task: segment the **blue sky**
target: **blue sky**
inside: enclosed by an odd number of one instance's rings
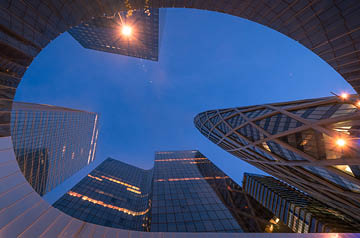
[[[49,104],[97,112],[100,114],[100,131],[96,159],[94,164],[84,169],[44,197],[51,202],[69,189],[83,176],[106,158],[111,157],[142,168],[148,169],[153,166],[154,152],[162,150],[175,150],[198,149],[224,171],[241,184],[243,172],[262,172],[222,150],[200,134],[193,124],[193,118],[197,113],[211,109],[251,105],[326,96],[333,92],[353,92],[345,80],[320,58],[297,42],[275,31],[261,25],[237,17],[206,11],[183,9],[167,9],[159,55],[159,62],[155,62],[85,49],[67,33],[61,35],[44,49],[34,61],[25,75],[17,91],[16,100],[20,101]]]

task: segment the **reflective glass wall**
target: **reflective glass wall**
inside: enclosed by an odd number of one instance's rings
[[[151,198],[150,200],[152,170],[143,170],[116,160],[108,158],[56,202],[53,206],[59,209],[67,214],[84,221],[100,225],[131,230],[146,231],[150,230],[149,224],[150,206]]]
[[[255,199],[265,207],[276,215],[276,219],[283,222],[293,231],[298,233],[331,232],[351,232],[360,231],[359,225],[351,218],[319,201],[300,191],[272,177],[268,176],[244,173],[243,188],[251,197]]]
[[[159,232],[292,232],[283,223],[275,220],[274,214],[244,192],[242,188],[217,167],[199,151],[194,150],[190,151],[163,151],[155,153],[155,162],[153,170],[143,170],[110,158],[103,162],[54,204],[55,207],[72,216],[90,223],[133,230]]]
[[[159,30],[159,9],[153,9],[149,8],[144,10],[135,10],[119,12],[113,15],[109,15],[93,19],[78,26],[71,28],[68,32],[85,48],[112,53],[156,61],[158,60]],[[125,26],[127,29],[127,33],[122,33]]]
[[[241,227],[231,213],[219,198],[210,185],[207,180],[222,180],[228,178],[228,176],[218,176],[212,175],[205,178],[198,169],[198,163],[206,163],[210,162],[198,151],[170,151],[168,152],[157,152],[155,155],[155,160],[153,184],[152,220],[151,231],[206,232],[242,232]]]
[[[11,132],[15,155],[21,170],[28,181],[39,194],[42,195],[50,191],[59,184],[79,170],[94,160],[96,151],[96,146],[98,135],[98,115],[95,113],[47,105],[14,102],[11,117]]]

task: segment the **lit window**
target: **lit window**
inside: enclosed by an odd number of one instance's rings
[[[355,177],[352,170],[351,170],[350,166],[346,165],[335,165],[334,167],[350,175]]]
[[[145,214],[148,213],[149,209],[148,207],[145,211],[134,211],[124,208],[123,208],[102,202],[104,201],[96,200],[91,198],[75,192],[71,191],[70,191],[67,193],[71,196],[77,197],[82,199],[82,200],[108,208],[116,210],[133,216],[140,216]]]

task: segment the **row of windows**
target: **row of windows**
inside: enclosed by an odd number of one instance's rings
[[[96,114],[62,109],[57,109],[62,111],[56,111],[56,107],[35,104],[23,106],[15,104],[12,114],[11,127],[14,149],[18,162],[24,173],[30,173],[34,174],[41,171],[36,166],[35,161],[41,161],[37,153],[24,153],[24,151],[29,151],[37,149],[42,149],[46,150],[48,160],[46,169],[47,175],[41,177],[46,180],[39,183],[46,184],[46,191],[37,191],[42,194],[49,191],[81,168],[87,163],[89,155],[89,150],[94,150],[95,143],[91,144],[93,133]],[[30,163],[34,165],[33,168],[29,168]]]
[[[204,156],[196,152],[178,153],[170,153],[158,154],[155,160],[154,175],[154,180],[152,208],[152,218],[151,231],[191,231],[196,232],[227,231],[231,232],[241,229],[237,222],[233,217],[229,211],[220,200],[208,182],[205,177],[217,176],[216,172],[205,176],[198,169],[211,164],[208,160],[196,160],[196,158],[203,158]],[[172,181],[160,181],[156,182],[157,179],[169,179],[179,178],[178,180]],[[206,163],[198,163],[200,162],[208,162]]]
[[[135,217],[122,213],[118,212],[116,213],[112,213],[109,211],[98,209],[95,207],[91,207],[86,210],[76,207],[69,209],[60,205],[57,205],[57,208],[61,210],[65,213],[71,216],[84,221],[96,224],[101,225],[126,229],[139,230],[144,230],[143,224],[146,223],[144,218],[147,216]]]
[[[151,231],[154,232],[242,232],[241,228],[239,227],[237,223],[232,220],[225,219],[227,220],[207,221],[184,222],[175,223],[169,222],[171,223],[156,224],[152,223],[151,226]]]
[[[249,118],[256,118],[271,112],[274,110],[267,108],[263,108],[265,109],[260,109],[253,111],[245,112],[244,114]]]
[[[282,185],[274,179],[270,177],[251,175],[246,177],[245,188],[248,193],[265,207],[271,211],[293,230],[295,232],[303,233],[306,232],[324,232],[324,229],[343,229],[343,231],[351,231],[352,227],[344,222],[343,218],[338,218],[335,212],[330,212],[331,209],[311,198],[284,185]],[[326,223],[331,223],[332,225],[324,225],[317,219],[325,219]]]
[[[156,223],[179,222],[190,221],[195,220],[193,221],[202,220],[212,220],[227,219],[231,219],[233,218],[231,214],[225,209],[227,208],[222,208],[222,210],[218,210],[212,209],[210,206],[210,209],[203,209],[199,208],[198,211],[196,210],[189,209],[189,212],[182,212],[179,208],[179,211],[171,211],[163,213],[157,213],[153,209],[152,214],[152,220],[155,224]]]
[[[266,136],[260,132],[259,131],[259,130],[249,124],[247,124],[236,131],[251,141],[257,141],[266,138]]]
[[[146,221],[151,220],[152,231],[192,231],[196,232],[211,231],[236,232],[241,230],[236,220],[219,198],[203,175],[204,171],[200,172],[199,168],[208,167],[210,162],[202,157],[205,157],[196,151],[186,152],[157,152],[155,166],[153,171],[138,170],[120,162],[109,159],[105,161],[100,165],[87,177],[72,189],[75,195],[65,195],[54,205],[60,209],[78,218],[97,224],[110,225],[109,220],[122,221],[118,226],[130,223],[127,229],[133,229],[132,221],[137,224],[137,230],[143,230],[148,226]],[[152,179],[154,179],[151,202],[149,196],[139,197],[138,193],[130,197],[130,193],[125,191],[124,182],[140,187],[141,192],[149,191]],[[102,205],[103,203],[138,211],[148,208],[150,203],[152,204],[151,212],[141,216],[133,216]],[[197,178],[192,180],[156,181],[156,178],[163,178],[167,176],[171,178],[184,178],[184,173],[186,179]],[[224,174],[209,170],[206,176],[225,176]],[[101,204],[93,204],[81,196],[101,201]],[[117,183],[106,181],[103,176],[104,174],[108,177],[115,179],[121,183]],[[198,161],[208,163],[189,163]],[[154,178],[150,177],[154,172]],[[139,186],[144,184],[147,186]],[[75,194],[83,194],[78,196]]]
[[[276,194],[272,191],[258,183],[254,180],[247,178],[247,180],[246,191],[254,198],[266,208],[273,212],[276,216],[277,216],[285,223],[287,222],[287,218],[288,214],[289,204],[287,201],[283,200]]]
[[[205,189],[208,191],[203,192],[201,191],[197,194],[195,191],[187,193],[182,190],[178,190],[181,193],[176,193],[177,190],[172,190],[166,192],[173,192],[171,193],[159,193],[164,191],[160,190],[154,190],[153,201],[155,203],[159,200],[163,200],[170,199],[165,204],[171,203],[171,202],[176,204],[177,203],[181,204],[182,203],[186,203],[185,197],[188,201],[200,199],[201,199],[208,202],[206,203],[213,203],[218,200],[213,197],[207,195],[213,191],[208,188]],[[164,206],[164,204],[160,204],[159,206]]]
[[[308,166],[303,166],[303,168],[329,181],[338,185],[347,190],[355,192],[360,193],[360,186],[355,184],[340,176],[326,170],[318,167]]]
[[[116,18],[106,18],[106,17],[94,19],[88,22],[69,30],[70,34],[85,47],[91,49],[109,52],[149,59],[156,60],[158,53],[158,30],[159,24],[158,17],[158,12],[149,16],[135,11],[132,16],[128,16],[124,15],[122,22],[136,21],[137,29],[136,33],[138,41],[142,44],[133,44],[129,45],[129,40],[122,41],[115,37],[119,34],[114,34],[114,30],[117,33],[119,24]]]
[[[275,115],[255,122],[256,124],[271,134],[275,134],[302,126],[303,124],[288,116],[280,113]]]
[[[82,220],[96,224],[127,229],[143,231],[148,229],[149,203],[149,196],[147,192],[150,188],[150,184],[151,180],[147,181],[151,172],[134,167],[113,159],[109,158],[102,163],[86,177],[79,182],[71,191],[82,196],[79,197],[66,194],[53,205],[66,213]],[[126,210],[134,212],[145,212],[145,215],[132,215],[127,213]],[[141,195],[128,190],[129,187],[136,191],[141,191]],[[84,195],[92,200],[83,200]],[[125,208],[122,210],[117,210],[117,208]]]
[[[319,106],[311,107],[303,109],[292,111],[291,112],[300,116],[306,119],[315,120],[319,120],[323,119],[332,118],[344,115],[348,115],[356,111],[357,109],[354,105],[350,104],[341,104],[337,103],[335,104],[321,105]]]
[[[194,211],[192,212],[212,211],[221,211],[225,209],[225,207],[220,203],[219,202],[215,203],[208,203],[205,201],[199,201],[197,202],[193,201],[190,203],[183,203],[179,205],[174,204],[176,200],[173,200],[170,205],[166,205],[164,206],[161,201],[160,204],[163,206],[153,207],[152,209],[153,213],[175,213],[180,211],[181,212],[189,212]],[[155,204],[154,200],[152,204]]]
[[[289,161],[306,161],[306,159],[305,159],[296,153],[285,148],[279,144],[273,141],[267,141],[262,144],[265,148],[263,149],[267,149],[271,152]]]

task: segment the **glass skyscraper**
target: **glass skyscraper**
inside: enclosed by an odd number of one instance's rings
[[[94,160],[96,151],[96,146],[98,135],[98,115],[95,113],[54,106],[38,104],[14,102],[11,114],[11,134],[16,158],[20,168],[27,180],[40,195],[44,195],[80,169]]]
[[[360,232],[360,226],[352,219],[338,211],[313,198],[302,192],[270,176],[244,173],[243,190],[269,210],[274,213],[279,220],[284,222],[293,231],[298,233],[329,232]]]
[[[236,184],[233,180],[218,168],[208,159],[198,151],[195,150],[191,151],[169,151],[157,152],[155,155],[155,161],[153,183],[153,194],[151,227],[151,231],[186,232],[262,232],[289,231],[280,224],[273,224],[271,221],[273,214],[265,209],[258,203],[250,199],[243,192],[240,186]]]
[[[45,195],[47,188],[47,184],[49,173],[49,150],[46,148],[19,148],[15,150],[16,157],[22,172],[29,183],[31,184],[35,191],[41,195]]]
[[[74,217],[91,223],[132,230],[158,232],[287,232],[291,231],[284,224],[274,221],[274,214],[264,208],[255,200],[247,196],[239,186],[198,151],[164,151],[155,153],[155,164],[152,170],[143,170],[110,158],[107,159],[56,202],[53,206]]]
[[[108,158],[98,166],[67,193],[62,196],[53,206],[74,217],[87,222],[111,227],[118,228],[142,231],[149,231],[150,202],[151,184],[152,170],[144,170],[110,158]]]
[[[360,209],[360,161],[358,157],[360,149],[359,140],[360,116],[358,98],[353,94],[346,97],[331,97],[261,105],[207,111],[197,115],[194,121],[200,132],[220,147],[241,159],[322,201],[330,207],[333,207],[351,216],[355,219],[359,219]]]
[[[148,9],[144,10],[124,11],[111,16],[105,16],[93,19],[78,26],[73,27],[68,32],[85,48],[112,53],[156,61],[158,60],[159,30],[159,9]],[[131,27],[131,35],[125,36],[127,35],[122,34],[122,27],[126,26]]]
[[[242,229],[227,207],[219,198],[207,180],[225,180],[229,176],[214,174],[209,174],[209,176],[203,176],[199,170],[198,165],[207,163],[210,161],[197,151],[185,151],[171,152],[157,152],[155,155],[155,160],[153,184],[153,202],[151,231],[166,231],[213,232],[217,231],[228,232],[242,232]]]

